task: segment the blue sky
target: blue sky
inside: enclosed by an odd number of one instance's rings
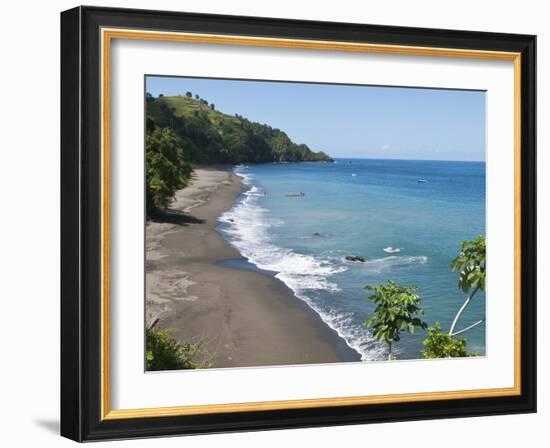
[[[237,113],[253,121],[267,124],[285,131],[294,142],[307,144],[314,151],[323,150],[333,157],[339,157],[476,161],[485,160],[485,92],[429,89],[271,82],[159,77],[146,77],[146,91],[154,95],[184,95],[187,90],[215,104],[217,110],[232,115]]]

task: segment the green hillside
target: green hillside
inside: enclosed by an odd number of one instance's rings
[[[285,132],[267,125],[253,122],[239,115],[233,116],[217,111],[214,105],[197,96],[190,96],[190,92],[184,96],[164,96],[154,97],[148,94],[146,99],[147,133],[159,128],[171,128],[180,141],[182,150],[187,161],[191,163],[204,164],[226,164],[315,161],[332,162],[331,158],[323,152],[313,152],[307,145],[293,143]]]

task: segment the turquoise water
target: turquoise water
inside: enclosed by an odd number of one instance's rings
[[[418,286],[425,314],[424,318],[430,325],[438,321],[447,330],[466,296],[457,288],[457,274],[450,271],[451,260],[458,254],[460,242],[485,233],[485,162],[469,162],[349,159],[337,159],[335,163],[296,163],[241,166],[234,169],[251,189],[239,196],[233,208],[222,216],[219,229],[224,236],[249,261],[261,269],[271,271],[312,308],[365,360],[385,359],[385,348],[374,340],[361,323],[371,315],[374,307],[367,299],[366,284],[376,285],[390,279],[402,284],[414,284]],[[405,334],[395,348],[398,359],[419,359],[425,332],[412,335]],[[457,329],[485,317],[485,296],[481,294],[476,296]],[[485,354],[485,324],[466,333],[469,351]],[[365,258],[365,263],[345,261],[345,255],[359,255]],[[303,192],[304,196],[292,197],[284,196],[289,192]],[[383,250],[389,247],[400,250],[392,253]]]

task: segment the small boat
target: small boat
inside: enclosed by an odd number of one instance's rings
[[[302,197],[306,195],[302,192],[288,192],[283,195],[286,197]]]
[[[425,179],[419,178],[421,179],[417,179],[417,182],[420,183],[427,183],[427,180]]]
[[[389,253],[398,253],[402,250],[398,248],[394,248],[390,246],[385,248],[384,247],[384,252]]]
[[[356,173],[351,173],[353,174],[350,176],[354,177],[358,175]]]

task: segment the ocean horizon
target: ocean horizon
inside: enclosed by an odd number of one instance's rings
[[[458,289],[458,274],[450,270],[451,261],[458,255],[461,242],[485,234],[485,161],[455,161],[337,158],[334,163],[280,163],[239,166],[233,169],[249,189],[238,196],[233,207],[219,218],[218,232],[245,258],[259,269],[271,272],[291,289],[296,297],[305,302],[365,360],[387,359],[386,346],[374,340],[362,322],[373,314],[374,306],[369,300],[365,285],[378,285],[390,279],[404,285],[416,284],[425,312],[423,319],[430,325],[439,322],[444,330],[448,330],[453,318],[465,299],[465,294]],[[395,344],[394,353],[398,359],[420,359],[426,331],[405,335]],[[477,295],[462,317],[460,328],[485,317],[485,293]],[[485,323],[464,334],[468,341],[467,351],[485,355]],[[345,256],[361,256],[365,262],[349,261]]]

